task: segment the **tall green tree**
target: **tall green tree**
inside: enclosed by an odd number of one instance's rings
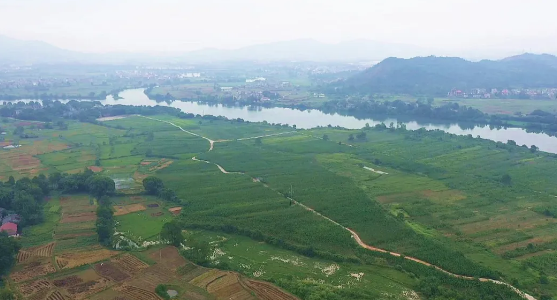
[[[4,232],[0,232],[0,276],[6,275],[15,264],[16,260],[16,256],[20,248],[20,246],[16,239],[11,238]]]
[[[179,247],[180,245],[184,240],[184,238],[182,234],[182,231],[180,227],[176,221],[170,221],[172,222],[165,223],[161,231],[160,235],[161,239],[169,241],[173,246]]]
[[[157,177],[153,176],[148,176],[150,177],[146,177],[143,181],[143,185],[146,192],[151,195],[159,195],[163,189],[164,185],[161,179]]]
[[[115,191],[115,184],[114,180],[107,176],[103,175],[94,175],[88,180],[88,184],[89,190],[92,195],[98,199],[100,199],[104,196],[112,195]]]
[[[102,201],[100,206],[98,206],[97,211],[97,215],[96,228],[98,236],[99,243],[108,247],[111,243],[112,237],[114,233],[114,225],[113,212],[110,206],[110,203],[106,201]]]

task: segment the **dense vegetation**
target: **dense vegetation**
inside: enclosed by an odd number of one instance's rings
[[[389,58],[361,73],[352,77],[340,86],[335,88],[348,92],[355,91],[362,91],[375,93],[408,94],[418,95],[423,94],[444,96],[452,89],[456,88],[465,90],[475,88],[516,88],[553,87],[557,86],[557,57],[546,55],[541,59],[530,54],[524,57],[509,58],[499,61],[484,60],[479,62],[471,62],[460,58],[440,57],[418,57],[410,59]]]

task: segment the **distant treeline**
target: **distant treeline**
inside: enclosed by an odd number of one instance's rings
[[[97,93],[93,92],[90,92],[86,94],[68,94],[70,95],[64,93],[60,94],[56,93],[45,93],[47,92],[39,93],[37,92],[25,94],[0,94],[0,100],[5,101],[15,101],[23,99],[42,100],[64,100],[68,99],[83,100],[105,100],[108,95],[112,95],[117,99],[118,95],[123,89],[114,89],[109,92],[103,91]]]
[[[497,127],[520,127],[514,122],[526,123],[523,127],[529,131],[534,132],[541,132],[553,136],[557,136],[557,115],[552,113],[540,110],[536,110],[527,115],[492,115],[484,113],[477,109],[460,105],[457,103],[450,103],[437,107],[425,102],[409,103],[401,100],[387,101],[338,99],[329,101],[323,104],[322,108],[324,112],[333,113],[341,112],[361,118],[366,118],[372,116],[379,116],[384,117],[388,116],[395,117],[406,116],[418,119],[446,121],[449,122],[459,122],[477,125],[491,125]]]

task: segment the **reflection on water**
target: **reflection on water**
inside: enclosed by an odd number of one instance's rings
[[[273,108],[251,107],[225,106],[221,104],[203,104],[192,102],[173,101],[169,103],[152,101],[143,93],[143,89],[133,89],[120,92],[121,99],[116,100],[109,95],[106,100],[100,102],[111,105],[117,104],[124,105],[168,106],[178,108],[187,113],[206,115],[224,116],[231,119],[236,118],[241,118],[247,121],[258,122],[266,121],[272,123],[295,125],[299,128],[306,129],[330,125],[353,129],[363,128],[367,124],[373,126],[382,122],[388,125],[392,122],[397,125],[397,119],[393,118],[380,119],[374,118],[359,119],[352,116],[346,116],[338,114],[327,114],[318,110],[301,110],[286,108]],[[442,130],[453,134],[479,136],[483,138],[506,143],[509,140],[514,140],[520,145],[536,145],[542,151],[557,153],[557,138],[540,133],[528,133],[523,129],[517,128],[499,129],[486,126],[460,125],[455,123],[439,124],[419,121],[404,121],[408,130],[415,130],[421,128],[429,130]]]

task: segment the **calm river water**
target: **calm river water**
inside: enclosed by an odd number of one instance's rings
[[[175,101],[169,104],[164,102],[159,103],[150,99],[143,93],[143,89],[132,89],[123,91],[119,94],[123,99],[114,100],[111,95],[101,103],[105,104],[140,105],[153,106],[158,105],[178,108],[187,113],[221,116],[229,118],[241,118],[247,121],[258,122],[266,121],[270,123],[277,123],[293,125],[305,129],[331,125],[352,129],[358,129],[364,127],[367,122],[372,126],[383,122],[387,125],[392,122],[396,124],[398,119],[390,119],[378,120],[371,118],[359,119],[354,117],[337,114],[327,114],[317,110],[309,110],[303,111],[295,109],[285,108],[230,107],[221,105],[212,105],[189,102]],[[457,124],[444,124],[413,121],[405,122],[407,129],[415,130],[421,128],[429,130],[439,129],[453,134],[478,136],[495,141],[506,142],[512,139],[520,145],[536,145],[540,150],[557,154],[557,138],[539,133],[528,133],[524,129],[516,128],[500,129],[477,126],[472,129],[463,129]]]

